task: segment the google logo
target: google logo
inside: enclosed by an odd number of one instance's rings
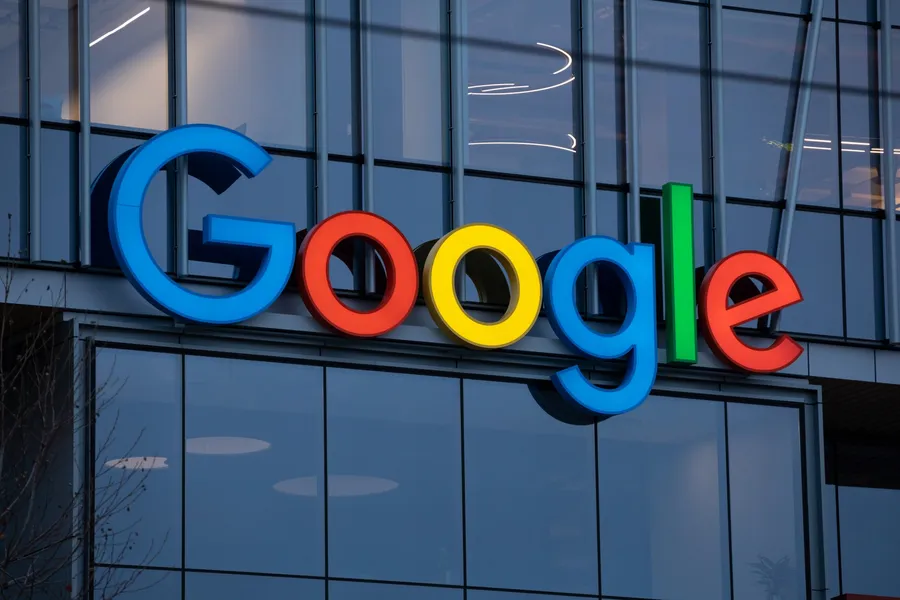
[[[422,262],[399,229],[380,215],[359,211],[347,211],[322,220],[303,237],[298,249],[295,224],[208,214],[203,221],[203,243],[264,251],[262,264],[246,288],[228,296],[212,296],[190,291],[172,280],[153,260],[143,231],[142,210],[145,193],[154,175],[170,161],[187,154],[216,154],[249,178],[258,175],[272,159],[258,144],[235,131],[212,125],[187,125],[159,134],[131,153],[118,168],[110,190],[107,220],[112,249],[127,278],[145,299],[170,316],[197,323],[223,325],[245,321],[266,310],[279,296],[293,276],[311,316],[330,329],[346,336],[368,338],[384,335],[404,322],[421,295],[435,323],[451,339],[472,349],[491,350],[511,346],[523,338],[534,325],[543,309],[557,337],[576,353],[598,361],[628,357],[628,367],[622,384],[614,389],[597,388],[576,365],[553,374],[552,384],[565,400],[593,415],[616,415],[635,409],[652,390],[657,372],[656,279],[653,244],[623,243],[601,235],[579,239],[556,253],[543,273],[527,247],[513,234],[495,225],[479,223],[460,226],[432,244]],[[792,274],[771,256],[757,252],[739,252],[726,257],[708,271],[696,295],[693,247],[693,197],[690,185],[670,184],[664,187],[664,265],[667,362],[689,364],[697,362],[698,325],[710,348],[725,362],[742,371],[768,373],[783,370],[801,355],[802,347],[785,334],[766,348],[752,347],[737,337],[734,328],[803,300]],[[384,295],[378,307],[364,313],[341,302],[330,284],[327,264],[342,242],[361,237],[373,246],[384,269]],[[457,294],[457,272],[465,256],[479,249],[491,253],[505,273],[511,300],[498,322],[481,322],[464,311]],[[624,321],[615,333],[602,333],[589,326],[579,312],[575,294],[577,278],[589,265],[604,262],[621,282],[627,305]],[[732,292],[738,282],[750,276],[765,283],[762,293],[734,301]]]

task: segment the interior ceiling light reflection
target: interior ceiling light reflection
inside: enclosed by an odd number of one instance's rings
[[[564,81],[548,86],[537,88],[532,88],[528,85],[521,85],[514,82],[506,83],[477,84],[468,86],[468,94],[474,96],[501,96],[527,94],[541,92],[553,89],[567,85],[574,81],[576,77],[572,76]],[[565,59],[565,64],[560,68],[553,72],[553,75],[557,75],[565,71],[571,67],[573,60],[571,54],[564,50],[552,45],[539,42],[535,45],[555,51],[563,55]]]
[[[185,445],[186,452],[190,454],[207,455],[240,455],[264,451],[270,448],[271,444],[265,441],[257,439],[240,437],[201,437],[187,439]]]
[[[388,479],[376,477],[349,475],[328,475],[328,497],[351,497],[380,494],[394,490],[400,485],[396,482]],[[318,478],[313,476],[289,479],[276,483],[272,488],[279,492],[290,495],[309,497],[318,497]]]
[[[141,12],[130,18],[120,25],[90,42],[89,47],[92,47],[101,41],[118,32],[149,12],[150,8],[149,6]]]
[[[879,147],[872,147],[870,142],[843,140],[840,143],[842,152],[859,153],[863,153],[868,152],[874,154],[884,154],[884,149]],[[829,139],[819,138],[812,138],[806,137],[804,141],[803,149],[812,150],[829,151],[833,150],[833,141]],[[900,149],[894,149],[893,154],[900,154]]]
[[[142,470],[167,469],[169,466],[165,457],[143,456],[145,457],[129,457],[111,460],[104,463],[106,467],[129,470]]]

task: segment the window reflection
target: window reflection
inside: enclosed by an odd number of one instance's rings
[[[23,237],[20,230],[25,214],[23,206],[26,182],[24,161],[26,144],[26,130],[22,127],[0,124],[0,179],[3,183],[4,194],[0,194],[0,255],[16,257],[22,256]]]
[[[328,166],[328,213],[332,215],[342,212],[356,209],[359,205],[359,199],[361,195],[360,184],[361,168],[356,164],[345,162],[329,161]],[[329,260],[329,278],[334,289],[343,290],[355,290],[353,270],[333,255]],[[312,205],[314,201],[314,196],[311,192],[309,201]],[[307,177],[314,178],[314,174],[311,172]]]
[[[445,0],[380,0],[369,3],[372,22],[372,96],[374,119],[374,139],[376,155],[381,158],[439,163],[446,162],[445,142],[447,95],[444,91],[448,86],[443,65],[445,58],[444,42],[446,14]]]
[[[593,428],[567,425],[543,412],[525,385],[494,382],[466,381],[464,385],[464,415],[468,584],[477,586],[591,594],[597,594],[596,508]]]
[[[182,492],[181,395],[182,363],[179,355],[99,348],[96,355],[95,370],[97,402],[94,511],[95,523],[94,559],[99,563],[171,567],[181,567],[181,498]]]
[[[293,578],[251,576],[210,573],[186,573],[185,578],[185,600],[245,600],[251,598],[286,600],[290,599],[305,600],[325,600],[325,585],[324,581]]]
[[[379,372],[327,369],[329,513],[329,573],[337,577],[393,580],[443,584],[462,584],[462,487],[461,474],[459,381],[455,379]]]
[[[847,337],[860,339],[879,340],[884,337],[883,283],[882,256],[883,249],[882,238],[883,220],[860,217],[845,216],[843,225],[844,265],[844,287],[846,298],[846,311]]]
[[[468,54],[468,167],[571,179],[575,174],[578,131],[574,123],[575,82],[572,4],[569,0],[469,0],[467,18]]]
[[[278,0],[223,0],[210,4],[187,3],[187,48],[188,118],[192,123],[213,123],[240,131],[261,144],[300,148],[309,147],[313,115],[308,104],[308,81],[307,48],[309,36],[308,0],[285,2]]]
[[[799,411],[795,408],[737,404],[729,404],[727,409],[733,582],[734,600],[754,600],[767,593],[783,598],[801,599],[805,597],[805,554]]]
[[[162,597],[168,600],[176,600],[181,598],[182,580],[182,574],[176,571],[98,568],[93,573],[94,600],[110,600],[123,597],[133,600],[155,600]]]
[[[623,115],[622,98],[623,84],[621,63],[622,51],[617,33],[619,29],[619,16],[616,7],[620,5],[612,0],[595,0],[594,5],[594,44],[593,53],[594,66],[595,106],[596,176],[598,181],[608,183],[621,183],[624,166],[621,161],[623,150]]]
[[[408,585],[398,585],[367,583],[332,581],[329,584],[329,600],[463,600],[463,589],[457,589],[434,587],[424,587]]]
[[[880,177],[882,148],[880,140],[877,89],[877,49],[875,32],[871,28],[860,25],[841,24],[839,28],[840,46],[841,123],[842,127],[841,151],[843,182],[843,201],[845,207],[883,209],[883,201]]]
[[[730,595],[728,559],[728,518],[726,484],[724,404],[705,401],[650,397],[635,411],[598,423],[598,470],[600,497],[601,564],[603,592],[610,595],[650,598],[670,598],[719,599]]]
[[[839,4],[839,18],[842,20],[850,20],[866,22],[872,22],[877,20],[877,3],[872,0],[841,0]],[[896,11],[896,7],[892,3],[892,15]]]
[[[316,490],[323,473],[323,403],[322,372],[320,368],[278,363],[191,356],[185,357],[186,451],[185,491],[186,529],[186,567],[289,574],[322,575],[324,571],[324,499]],[[242,514],[253,514],[253,519],[235,517]],[[222,597],[213,593],[201,597]]]
[[[78,12],[76,2],[62,3],[51,0],[39,0],[40,17],[41,105],[41,120],[79,120],[78,112],[77,63],[75,59],[75,50]],[[10,72],[0,69],[4,73]]]
[[[833,485],[825,485],[822,508],[823,512],[823,518],[825,525],[823,533],[826,562],[826,582],[828,593],[828,597],[832,598],[840,594],[840,572],[839,543],[837,513],[837,488]]]
[[[93,123],[159,131],[168,128],[168,49],[166,29],[166,10],[164,5],[146,0],[122,0],[118,2],[92,2],[90,10],[90,67],[91,119]],[[215,103],[223,101],[220,96]]]
[[[359,128],[356,124],[356,100],[358,92],[356,31],[353,26],[355,22],[356,4],[355,0],[330,0],[324,4],[328,21],[326,26],[327,82],[328,149],[330,153],[350,155],[355,153],[359,136]]]
[[[67,131],[42,129],[41,168],[41,190],[42,210],[41,229],[41,257],[43,261],[53,261],[68,262],[72,259],[71,234],[77,212],[78,152],[78,135]]]
[[[427,241],[442,237],[446,189],[449,182],[444,174],[432,172],[386,168],[375,169],[375,212],[383,216],[396,225],[407,238],[413,248]]]
[[[802,55],[802,35],[806,25],[798,18],[758,14],[739,11],[725,11],[723,15],[724,53],[724,68],[728,75],[724,81],[725,175],[728,195],[763,200],[778,200],[783,196],[785,179],[788,165],[796,91],[790,83],[798,77]]]
[[[642,171],[642,185],[658,188],[671,180],[692,184],[697,192],[707,191],[707,158],[709,153],[706,130],[707,81],[697,72],[707,66],[706,21],[706,9],[694,6],[663,3],[652,0],[640,0],[638,7],[638,85],[640,124],[640,155]]]
[[[855,593],[889,597],[900,596],[900,575],[896,567],[896,558],[900,552],[900,490],[840,486],[838,490],[839,502],[842,579],[844,589]]]
[[[26,2],[13,2],[9,7],[4,17],[0,19],[0,72],[7,74],[0,78],[0,115],[7,116],[25,116],[25,107],[23,106],[25,74],[25,62],[23,58],[25,41],[24,29]]]
[[[763,10],[789,13],[804,14],[808,12],[809,0],[725,0],[723,4],[726,6],[732,6]],[[852,2],[857,2],[860,0],[849,0]],[[826,5],[829,0],[825,0]]]

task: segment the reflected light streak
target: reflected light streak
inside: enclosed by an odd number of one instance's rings
[[[570,139],[571,139],[572,143],[571,149],[575,149],[577,145],[577,141],[573,134],[567,134]]]
[[[576,153],[574,149],[556,145],[528,142],[508,141],[492,141],[488,142],[470,142],[469,146],[496,145],[511,145],[524,146],[539,147],[562,150],[567,152]]]
[[[505,86],[511,86],[516,85],[513,83],[496,83],[492,84],[488,84],[468,85],[468,89],[488,88],[492,87]]]
[[[572,64],[573,60],[571,54],[570,54],[562,49],[545,43],[538,42],[536,45],[552,49],[562,54],[566,57],[567,61],[565,65],[561,68],[553,73],[555,75],[560,73],[564,71],[569,68]]]
[[[486,93],[499,91],[513,89],[526,89],[530,86],[526,85],[510,85],[508,86],[495,88],[485,89],[481,92]]]
[[[480,92],[468,92],[468,95],[487,95],[494,96],[513,95],[535,93],[550,90],[570,84],[576,79],[573,75],[572,77],[565,81],[554,85],[541,88],[523,90],[508,92],[497,92],[487,93],[486,91]]]
[[[89,47],[92,47],[101,41],[123,29],[133,22],[147,13],[151,9],[148,7],[142,11],[129,19],[117,27],[101,36],[89,44]]]
[[[810,146],[804,145],[803,147],[804,149],[813,150],[827,150],[829,151],[833,149],[830,147],[824,147]]]

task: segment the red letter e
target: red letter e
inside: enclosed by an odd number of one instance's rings
[[[703,334],[709,346],[720,359],[748,372],[761,373],[777,372],[792,364],[802,353],[802,347],[787,335],[781,335],[769,348],[755,348],[747,345],[738,338],[733,328],[799,302],[803,299],[796,282],[790,272],[780,263],[769,255],[754,251],[743,251],[728,256],[713,267],[705,277],[699,295],[700,317],[703,323]],[[751,276],[764,280],[766,291],[759,295],[729,307],[728,300],[731,289],[739,279]]]

